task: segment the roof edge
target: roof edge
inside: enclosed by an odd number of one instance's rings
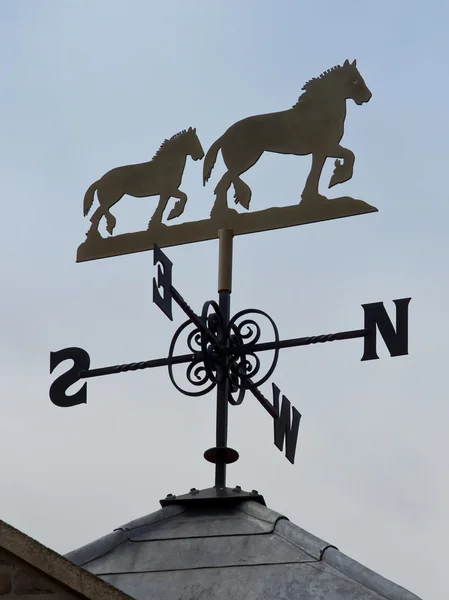
[[[155,523],[166,519],[176,515],[185,511],[184,507],[180,505],[175,505],[173,504],[160,509],[154,512],[150,513],[146,515],[133,520],[115,529],[114,531],[118,530],[122,530],[129,531],[137,528]]]
[[[125,541],[128,537],[128,531],[122,530],[119,529],[70,552],[64,555],[66,559],[79,566],[83,565],[90,561],[100,557]]]
[[[78,566],[66,558],[15,528],[0,519],[0,545],[5,550],[62,585],[91,600],[132,600],[131,597],[88,571]]]
[[[117,528],[112,532],[105,535],[100,538],[89,543],[66,554],[65,558],[79,566],[83,565],[102,556],[128,539],[130,531],[140,527],[158,522],[169,518],[185,510],[179,506],[170,506],[160,509],[154,512],[134,520]]]
[[[322,554],[322,560],[342,573],[375,592],[382,595],[389,600],[423,600],[411,592],[387,579],[342,553],[337,549],[333,547],[327,547]]]

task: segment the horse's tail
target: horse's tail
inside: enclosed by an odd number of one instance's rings
[[[96,190],[98,186],[98,181],[95,181],[88,189],[85,194],[84,199],[83,206],[83,210],[84,216],[87,216],[91,208],[94,201],[94,195]]]
[[[206,154],[204,161],[203,168],[203,184],[204,186],[210,177],[212,171],[215,164],[218,152],[221,147],[222,137],[214,142]]]

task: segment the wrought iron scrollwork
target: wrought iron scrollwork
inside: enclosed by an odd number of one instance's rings
[[[252,389],[261,385],[269,379],[276,367],[279,355],[279,349],[275,347],[269,368],[262,369],[262,364],[259,357],[251,347],[260,342],[262,335],[262,329],[259,323],[255,320],[254,316],[266,318],[271,326],[275,344],[279,343],[279,332],[274,320],[266,313],[258,309],[246,309],[235,314],[228,324],[229,337],[231,345],[230,351],[231,357],[228,370],[235,376],[234,386],[245,389]]]
[[[276,368],[280,349],[364,337],[364,354],[361,360],[373,360],[378,358],[376,351],[376,336],[379,331],[392,357],[408,354],[408,306],[410,298],[394,300],[396,307],[396,328],[392,323],[382,303],[364,304],[365,324],[363,329],[313,336],[280,340],[276,324],[268,314],[258,309],[245,309],[230,318],[232,230],[224,229],[219,232],[220,243],[219,296],[219,303],[212,301],[206,302],[200,315],[196,314],[172,284],[171,275],[172,262],[155,246],[155,264],[160,262],[157,279],[153,279],[153,300],[171,321],[173,300],[189,318],[176,331],[171,341],[168,357],[91,369],[89,355],[81,348],[67,348],[51,355],[50,372],[62,361],[72,358],[74,365],[57,378],[49,391],[53,404],[63,407],[86,403],[86,383],[76,394],[66,395],[67,389],[79,380],[111,374],[167,366],[170,378],[176,389],[187,396],[202,396],[217,388],[216,446],[203,453],[208,462],[215,463],[215,487],[221,489],[226,486],[226,465],[236,461],[239,453],[227,446],[227,418],[228,404],[237,405],[242,403],[248,390],[274,420],[274,442],[281,452],[285,444],[285,455],[293,464],[301,415],[273,382],[273,402],[270,402],[258,388],[270,378]],[[175,350],[182,342],[188,347],[188,354],[175,354]],[[182,383],[178,376],[182,368]]]
[[[204,329],[201,333],[201,346],[204,364],[206,370],[210,381],[216,385],[226,376],[224,362],[224,355],[226,344],[223,318],[218,304],[214,301],[207,301],[203,307],[201,318],[204,325]]]
[[[209,301],[204,304],[199,323],[194,323],[190,320],[183,323],[174,334],[169,351],[169,360],[174,356],[176,346],[182,335],[186,336],[186,344],[194,357],[186,368],[184,376],[191,389],[187,389],[186,385],[178,383],[175,376],[173,363],[168,365],[169,376],[177,390],[188,396],[201,396],[211,391],[214,387],[225,379],[229,381],[229,403],[236,406],[243,402],[246,390],[253,389],[267,381],[276,367],[280,350],[275,347],[269,366],[263,368],[261,360],[251,347],[262,339],[262,327],[255,319],[261,317],[268,320],[272,333],[272,340],[276,345],[279,341],[279,334],[276,324],[268,314],[258,309],[249,309],[238,312],[225,327],[219,305],[213,301]]]
[[[172,339],[169,350],[168,358],[171,359],[174,355],[177,343],[183,333],[187,334],[187,338],[186,342],[188,349],[192,352],[193,358],[186,368],[185,375],[186,380],[195,389],[189,389],[177,383],[174,371],[174,365],[170,362],[168,365],[169,378],[176,389],[185,395],[193,397],[201,396],[213,390],[216,384],[214,381],[211,381],[203,359],[201,330],[189,320],[183,323],[177,330]],[[190,332],[186,333],[189,327],[192,328]]]

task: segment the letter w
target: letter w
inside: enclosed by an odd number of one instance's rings
[[[274,443],[278,449],[282,452],[284,447],[284,439],[285,441],[285,456],[293,465],[295,456],[299,427],[301,415],[295,407],[291,407],[290,401],[282,394],[282,405],[279,411],[279,403],[280,389],[272,382],[273,394],[273,406],[277,415],[274,419]]]

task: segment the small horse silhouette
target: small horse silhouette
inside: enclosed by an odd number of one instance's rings
[[[187,200],[187,195],[179,189],[181,183],[187,156],[190,155],[194,161],[204,158],[204,152],[196,133],[196,129],[189,128],[178,133],[163,142],[151,161],[143,163],[119,167],[112,169],[91,185],[86,192],[84,199],[84,217],[88,214],[94,201],[94,195],[96,189],[99,205],[91,217],[91,226],[87,234],[98,233],[98,226],[102,216],[106,217],[106,230],[112,235],[117,220],[108,210],[126,194],[137,198],[160,195],[159,203],[150,221],[148,226],[156,226],[161,224],[164,211],[169,199],[173,197],[178,199],[168,216],[169,220],[178,217],[183,213]]]
[[[351,65],[347,59],[342,66],[336,66],[306,83],[303,88],[304,92],[292,108],[285,111],[249,117],[234,124],[211,146],[206,155],[203,167],[203,185],[209,180],[219,149],[228,170],[219,181],[215,189],[216,199],[212,212],[221,213],[227,209],[227,192],[232,183],[235,191],[234,200],[245,208],[249,208],[252,191],[239,176],[252,167],[265,151],[302,156],[312,154],[312,166],[302,193],[302,201],[328,200],[318,192],[319,180],[326,158],[333,157],[345,161],[336,160],[329,187],[349,180],[353,175],[354,154],[349,150],[339,145],[343,136],[346,113],[346,99],[352,99],[359,105],[369,101],[372,95],[356,67],[355,59]]]

